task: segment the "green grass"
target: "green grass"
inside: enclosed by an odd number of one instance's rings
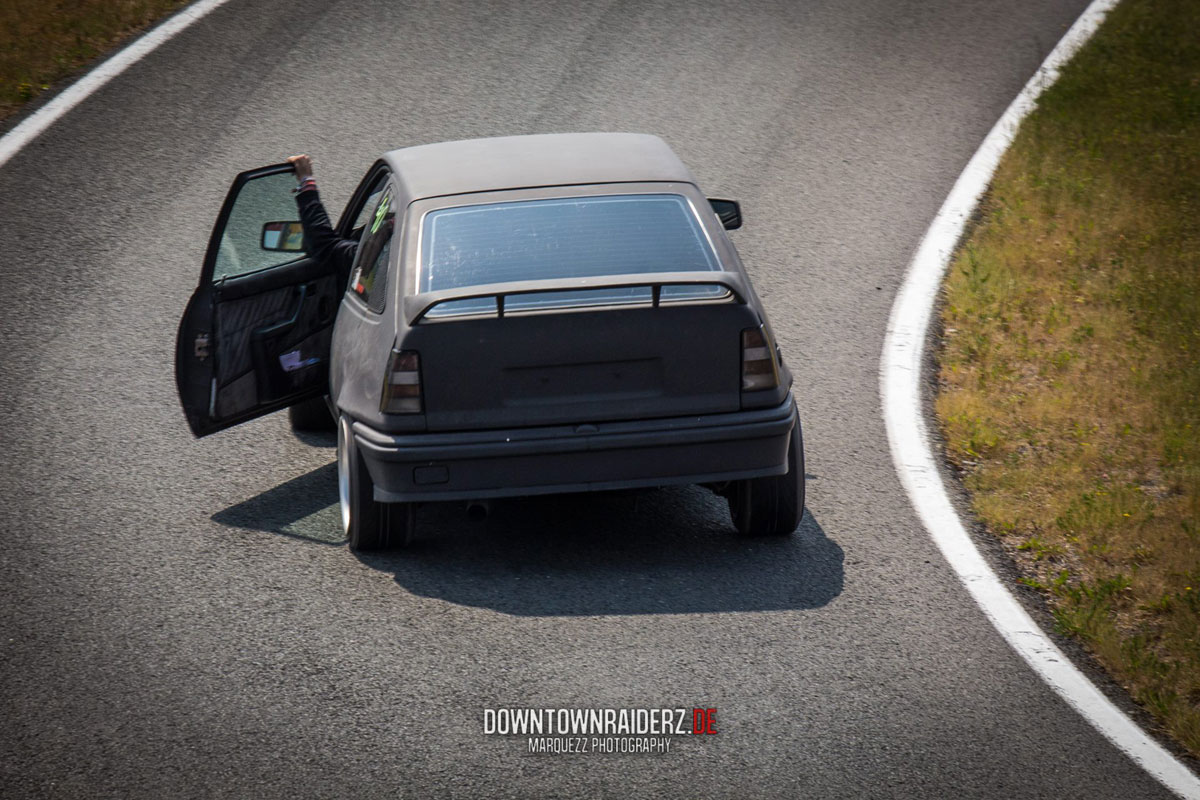
[[[1047,593],[1060,630],[1078,637],[1185,746],[1200,756],[1200,34],[1200,3],[1189,0],[1125,0],[1041,99],[1000,166],[982,206],[982,219],[957,254],[944,289],[938,410],[950,458],[960,466],[977,515],[1006,542],[1026,574],[1022,581]]]
[[[0,119],[6,117],[57,82],[72,75],[126,38],[166,15],[186,5],[188,0],[0,0]]]

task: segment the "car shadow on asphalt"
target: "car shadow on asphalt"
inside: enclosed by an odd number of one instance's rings
[[[358,555],[365,564],[393,574],[397,583],[414,594],[518,616],[573,616],[696,613],[804,609],[825,606],[842,592],[844,553],[808,512],[793,536],[747,539],[733,533],[724,500],[699,487],[673,487],[644,492],[561,495],[493,501],[491,515],[483,521],[469,520],[462,504],[434,504],[418,510],[418,537],[405,551]]]
[[[518,616],[577,616],[690,613],[804,609],[825,606],[843,591],[844,553],[808,511],[792,537],[742,538],[733,533],[725,500],[700,487],[686,486],[631,492],[606,492],[492,500],[490,516],[482,520],[470,519],[462,502],[424,504],[417,511],[417,537],[407,548],[376,554],[350,554],[371,567],[392,574],[397,584],[413,594]],[[325,545],[344,546],[337,503],[336,465],[331,463],[214,514],[212,520],[228,527],[263,531]]]
[[[336,463],[330,463],[284,483],[258,495],[212,515],[211,520],[227,527],[268,532],[324,545],[344,545],[346,540],[343,534],[338,506]]]

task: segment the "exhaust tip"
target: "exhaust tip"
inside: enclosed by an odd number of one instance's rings
[[[467,502],[467,513],[469,518],[475,520],[484,520],[490,515],[490,501],[486,500],[472,500]]]

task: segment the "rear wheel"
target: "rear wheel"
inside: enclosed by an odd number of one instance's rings
[[[295,431],[333,431],[336,425],[336,421],[324,397],[316,397],[291,406],[288,410],[291,427]]]
[[[337,452],[339,500],[343,527],[350,549],[360,552],[376,551],[392,547],[403,547],[409,543],[414,527],[414,506],[410,503],[379,504],[374,498],[374,485],[364,460],[355,443],[348,418],[341,415],[338,425],[338,447]]]
[[[729,486],[727,495],[732,521],[739,533],[746,536],[789,535],[796,529],[803,514],[805,499],[804,456],[801,425],[797,414],[789,445],[787,461],[789,471],[783,475],[749,479],[734,482]]]

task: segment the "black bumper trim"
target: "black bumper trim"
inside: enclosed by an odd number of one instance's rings
[[[786,451],[794,413],[793,397],[789,392],[783,403],[773,408],[709,415],[626,422],[596,423],[579,432],[572,426],[444,433],[385,434],[357,421],[351,428],[374,480],[376,499],[383,502],[468,499],[723,481],[786,473]],[[432,466],[448,468],[449,481],[436,486],[416,484],[413,470]]]

